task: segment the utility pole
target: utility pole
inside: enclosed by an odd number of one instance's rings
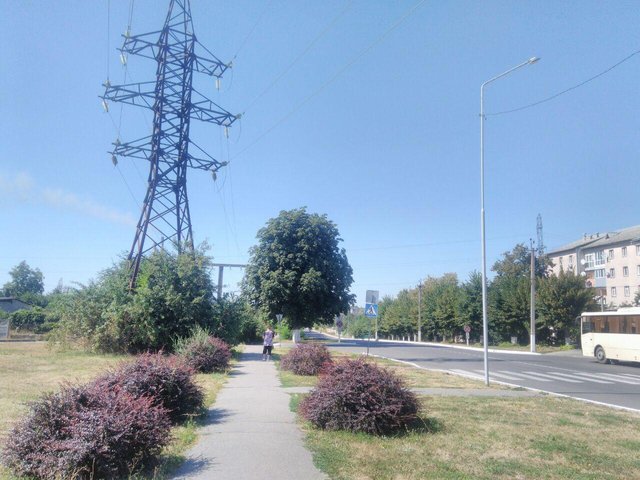
[[[530,312],[530,350],[532,353],[536,352],[536,335],[535,306],[535,294],[536,296],[535,281],[536,277],[535,272],[535,256],[534,243],[532,239],[530,239],[531,251],[531,268],[530,266],[531,274],[530,276],[531,280],[531,289]]]
[[[418,342],[421,342],[421,301],[422,283],[421,278],[418,287]]]
[[[223,275],[224,267],[228,267],[232,268],[233,267],[244,268],[248,265],[244,264],[228,264],[214,263],[211,265],[218,268],[218,274],[217,297],[217,301],[221,300],[222,296],[223,280]]]

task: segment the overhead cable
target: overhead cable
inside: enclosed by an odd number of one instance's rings
[[[487,116],[495,116],[517,112],[548,102],[562,95],[578,88],[602,76],[629,60],[634,56],[640,53],[640,49],[635,51],[620,61],[594,76],[591,77],[577,84],[542,100],[513,109],[492,113],[484,114]]]
[[[385,39],[388,35],[402,24],[406,20],[423,4],[428,0],[420,0],[408,10],[382,34],[355,56],[308,96],[299,102],[296,106],[283,116],[273,125],[260,135],[252,142],[232,157],[233,160],[252,147],[281,124],[290,118],[295,113],[299,110],[314,97],[320,93],[338,78],[361,58],[365,55]]]
[[[246,106],[245,111],[249,109],[260,99],[279,81],[285,76],[300,59],[304,57],[319,40],[329,31],[346,12],[350,8],[354,1],[350,0],[347,4],[325,27],[307,46],[263,91]]]

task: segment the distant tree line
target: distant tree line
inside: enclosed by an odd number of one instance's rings
[[[421,293],[418,286],[400,291],[396,297],[384,297],[379,305],[378,334],[384,337],[416,339],[418,330],[418,299],[420,296],[420,312],[422,339],[433,341],[449,341],[462,340],[465,336],[464,327],[469,325],[471,342],[482,341],[482,275],[474,270],[466,281],[460,282],[456,274],[448,273],[438,277],[428,277],[422,283]],[[530,336],[530,251],[522,244],[517,244],[511,252],[507,252],[491,267],[496,276],[487,284],[488,298],[489,341],[492,344],[509,341],[516,336],[519,343],[528,344]],[[558,344],[579,339],[579,324],[575,321],[581,312],[595,308],[592,290],[585,287],[583,278],[562,271],[558,277],[550,274],[550,261],[546,256],[535,260],[536,302],[536,340],[541,343]],[[363,316],[349,315],[346,322],[346,332],[362,338],[367,336],[373,322]]]
[[[47,333],[51,341],[67,345],[76,344],[93,351],[134,353],[148,351],[171,351],[177,339],[188,336],[197,326],[230,343],[255,340],[262,325],[242,298],[226,295],[220,300],[216,299],[210,273],[212,260],[208,257],[205,246],[194,249],[185,249],[180,254],[159,249],[143,260],[135,289],[129,290],[129,262],[125,259],[98,274],[98,278],[85,285],[66,287],[60,285],[49,294],[43,295],[42,274],[23,262],[11,271],[12,281],[7,283],[3,290],[34,306],[30,309],[17,311],[9,315],[13,331],[24,330],[39,333]],[[15,288],[24,284],[22,277],[34,278],[27,290]]]

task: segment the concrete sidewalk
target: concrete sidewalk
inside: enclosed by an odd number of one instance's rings
[[[190,479],[254,480],[266,476],[287,480],[318,480],[328,478],[313,465],[311,453],[303,447],[303,436],[295,422],[295,416],[289,409],[290,396],[281,388],[274,363],[261,361],[262,346],[247,346],[237,365],[233,370],[228,381],[220,392],[214,405],[210,408],[205,426],[199,430],[198,443],[188,452],[186,461],[172,477],[177,480]]]

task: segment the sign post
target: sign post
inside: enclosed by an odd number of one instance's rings
[[[379,291],[368,290],[366,291],[365,310],[365,316],[370,319],[375,319],[376,325],[375,337],[377,340],[377,328],[378,306]],[[369,329],[367,347],[367,357],[369,354],[370,343],[371,337],[371,320],[369,323]]]
[[[468,325],[467,324],[464,328],[465,333],[466,337],[466,345],[469,346],[469,342],[471,327]]]

